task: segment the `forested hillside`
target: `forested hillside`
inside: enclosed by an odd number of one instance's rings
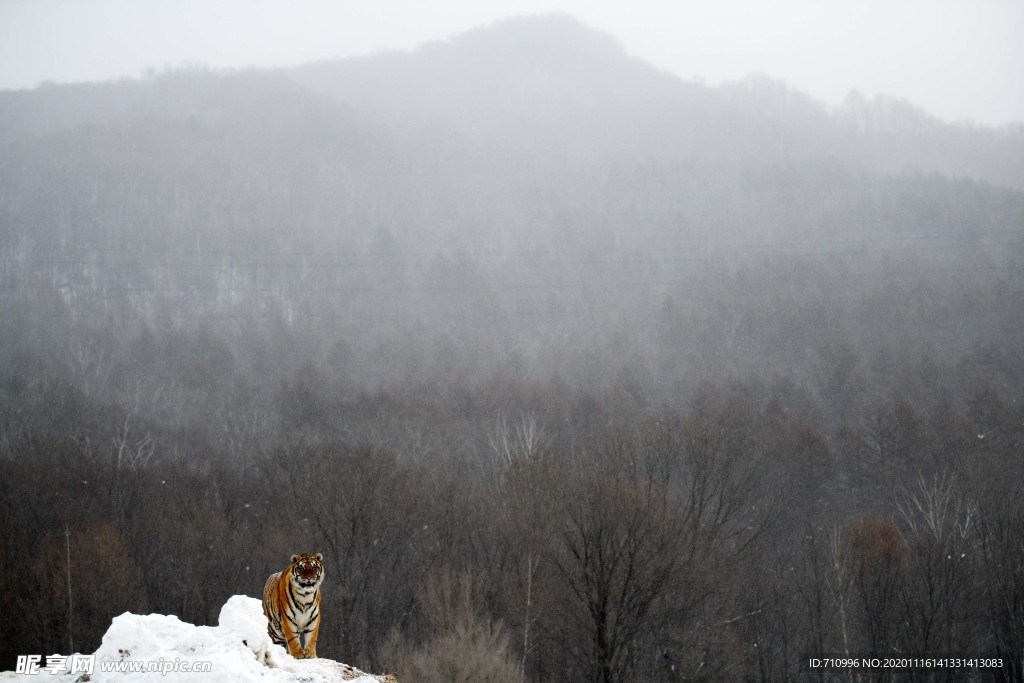
[[[418,49],[276,71],[172,71],[140,80],[0,92],[0,584],[11,596],[0,612],[5,623],[24,623],[0,642],[4,668],[19,654],[94,650],[114,614],[152,611],[209,624],[230,594],[256,595],[293,552],[324,552],[327,570],[320,652],[368,670],[395,671],[400,680],[436,680],[448,659],[495,670],[500,680],[603,681],[797,677],[802,653],[973,653],[1006,657],[1005,678],[1021,680],[1024,651],[1024,287],[1024,124],[997,129],[939,121],[907,102],[856,95],[834,109],[761,75],[718,87],[683,81],[629,56],[613,40],[562,17],[514,20]]]

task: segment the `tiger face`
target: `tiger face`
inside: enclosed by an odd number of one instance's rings
[[[291,557],[291,571],[294,582],[304,588],[317,588],[324,578],[323,559],[322,554],[318,553],[314,555],[304,554],[300,555],[296,554]]]

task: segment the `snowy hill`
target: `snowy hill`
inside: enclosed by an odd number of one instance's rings
[[[93,658],[76,654],[69,657],[43,656],[38,663],[38,672],[49,681],[131,682],[152,680],[157,675],[161,680],[197,683],[208,681],[334,683],[340,681],[371,683],[394,681],[391,677],[373,676],[330,659],[295,660],[281,647],[270,642],[260,601],[246,596],[234,596],[222,607],[216,627],[198,626],[183,622],[174,616],[122,614],[114,619]],[[0,672],[0,680],[27,680],[23,673]],[[56,665],[61,673],[49,676],[48,665]],[[77,667],[87,666],[92,658],[92,672]]]

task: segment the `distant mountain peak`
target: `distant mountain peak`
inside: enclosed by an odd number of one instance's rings
[[[593,58],[622,58],[625,54],[623,46],[612,36],[591,27],[566,13],[549,13],[551,14],[517,16],[508,18],[458,34],[446,41],[426,44],[422,49],[429,50],[443,47],[459,49],[464,48],[475,50],[483,48],[496,53],[512,52],[546,59],[573,53]]]
[[[630,55],[615,38],[562,13],[507,18],[406,52],[390,52],[361,58],[313,64],[295,69],[291,74],[299,83],[343,102],[368,105],[385,116],[441,118],[474,129],[497,128],[526,120],[574,120],[581,112],[613,108],[620,102],[643,102],[675,95],[683,82]]]

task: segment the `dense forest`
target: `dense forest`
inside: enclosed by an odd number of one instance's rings
[[[319,654],[409,680],[549,681],[818,680],[802,666],[806,653],[967,654],[1003,657],[996,679],[1024,681],[1024,124],[997,128],[942,122],[905,101],[857,95],[831,108],[762,75],[712,88],[663,73],[629,56],[612,40],[562,16],[509,21],[415,50],[279,70],[174,70],[135,80],[0,92],[0,584],[4,592],[0,667],[12,668],[17,654],[92,651],[116,614],[158,612],[209,625],[231,594],[261,595],[264,580],[295,552],[323,552],[327,570]]]

